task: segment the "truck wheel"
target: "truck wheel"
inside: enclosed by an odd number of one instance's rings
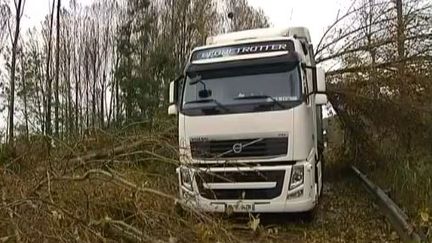
[[[185,216],[186,212],[182,205],[177,201],[176,200],[174,207],[175,212],[178,216],[182,217]]]
[[[325,160],[324,155],[321,155],[321,186],[319,194],[319,199],[321,199],[324,193],[324,176]]]
[[[301,220],[306,223],[310,223],[315,219],[316,213],[316,207],[311,210],[305,212],[301,212],[300,215]]]

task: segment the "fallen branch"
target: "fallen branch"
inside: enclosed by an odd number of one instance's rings
[[[137,141],[130,144],[119,146],[112,149],[96,151],[94,151],[84,155],[78,156],[68,161],[73,162],[79,162],[83,163],[88,160],[93,160],[108,157],[114,156],[118,154],[124,153],[127,151],[132,150],[142,145],[149,141],[143,140],[141,141]]]
[[[131,241],[135,241],[142,242],[142,241],[149,242],[154,242],[158,241],[154,239],[135,227],[132,226],[123,221],[119,220],[114,220],[109,217],[104,217],[106,218],[96,221],[91,221],[89,225],[90,227],[97,226],[103,226],[101,227],[108,225],[113,232],[117,235],[121,236]]]
[[[93,169],[86,172],[86,173],[81,176],[66,177],[62,177],[52,178],[52,180],[61,181],[83,181],[91,178],[92,175],[101,176],[106,177],[123,185],[134,189],[140,192],[149,193],[170,199],[174,201],[177,200],[175,197],[156,190],[148,188],[141,187],[129,181],[128,181],[113,173],[99,169]]]
[[[134,142],[131,144],[116,147],[112,149],[101,150],[92,152],[87,154],[78,156],[69,160],[69,162],[76,163],[84,164],[87,162],[85,161],[93,160],[97,160],[109,157],[113,157],[117,155],[127,153],[125,152],[133,150],[135,149],[150,141],[150,142],[155,140],[149,139],[151,140],[146,140],[142,139],[144,140]],[[33,193],[38,190],[46,183],[47,183],[48,178],[44,177],[39,182],[34,188],[31,193]],[[65,175],[66,172],[61,173]]]
[[[107,171],[99,169],[92,169],[80,176],[64,177],[60,177],[52,178],[52,180],[57,181],[83,181],[91,178],[91,176],[101,176],[111,180],[120,184],[124,186],[135,190],[139,192],[148,193],[162,197],[172,200],[176,203],[178,203],[198,217],[205,221],[210,222],[212,221],[212,219],[194,208],[183,202],[174,196],[170,195],[154,189],[142,187],[121,177],[117,172],[113,170]]]
[[[15,220],[14,219],[14,212],[11,208],[7,206],[6,197],[6,191],[3,187],[2,194],[2,202],[4,209],[5,207],[8,212],[8,215],[12,224],[14,227],[14,236],[13,236],[16,240],[16,242],[22,242],[20,232],[19,227]],[[5,240],[4,242],[6,242]]]
[[[0,240],[0,242],[4,243],[2,242],[8,242],[12,241],[13,237],[14,238],[16,237],[14,235],[10,235],[10,236],[1,237]]]

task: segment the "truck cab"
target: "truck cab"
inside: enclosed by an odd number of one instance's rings
[[[324,71],[316,67],[309,31],[301,26],[294,28],[273,28],[250,30],[225,34],[208,38],[206,45],[193,50],[183,74],[180,78],[170,83],[169,105],[168,113],[177,116],[178,122],[180,165],[177,169],[179,188],[179,196],[182,202],[203,211],[214,212],[303,212],[311,211],[317,204],[322,190],[322,176],[324,141],[323,142],[322,108],[327,102]]]

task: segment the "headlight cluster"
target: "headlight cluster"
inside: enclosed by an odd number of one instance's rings
[[[303,185],[304,181],[304,165],[296,165],[294,166],[293,167],[291,173],[290,181],[289,190],[292,190],[297,188],[302,185]]]
[[[186,167],[182,167],[181,169],[180,167],[180,172],[181,182],[183,186],[189,190],[193,191],[192,185],[193,181],[192,177],[192,173],[190,169]]]

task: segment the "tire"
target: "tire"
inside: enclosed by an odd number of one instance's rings
[[[305,212],[301,212],[300,215],[301,220],[306,223],[312,223],[310,222],[314,221],[316,214],[316,207],[314,207],[314,208],[310,210]]]
[[[321,188],[319,188],[319,197],[317,198],[321,199],[324,193],[324,172],[325,162],[324,155],[322,155],[320,156],[321,168]],[[319,180],[318,178],[317,180]]]
[[[176,201],[174,206],[174,210],[177,215],[181,217],[182,217],[186,215],[186,211],[181,204],[182,203],[180,203],[177,201]]]

